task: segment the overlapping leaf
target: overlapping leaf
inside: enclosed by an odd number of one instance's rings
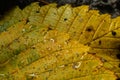
[[[75,39],[79,41],[80,43],[88,45],[93,48],[90,51],[90,53],[96,53],[102,60],[106,60],[103,62],[105,63],[105,67],[108,67],[109,64],[109,68],[112,70],[117,69],[114,71],[118,71],[115,73],[119,73],[120,69],[119,68],[119,61],[116,57],[116,54],[119,54],[119,50],[118,49],[120,44],[119,33],[120,28],[119,30],[120,20],[119,22],[120,17],[114,18],[116,19],[111,19],[109,14],[100,15],[98,11],[94,10],[90,10],[89,11],[88,6],[83,6],[74,8],[70,7],[70,5],[63,6],[57,9],[55,4],[51,4],[51,5],[46,6],[39,9],[40,14],[42,14],[43,10],[45,12],[46,16],[39,16],[40,17],[39,19],[37,15],[31,18],[31,16],[29,19],[32,23],[32,19],[34,19],[34,21],[39,22],[43,24],[48,24],[52,27],[49,28],[56,29],[59,31],[65,32],[69,33],[72,39]],[[37,10],[36,8],[35,12]],[[31,4],[34,5],[36,4]],[[46,8],[46,12],[45,10]],[[42,17],[42,19],[40,18]]]
[[[6,15],[2,17],[2,19],[0,21],[0,33],[4,31],[9,27],[23,19],[23,17],[21,13],[22,10],[17,7],[14,8],[6,13]]]
[[[94,77],[98,78],[98,80],[104,79],[108,77],[112,80],[115,80],[116,78],[116,77],[113,72],[109,70],[104,68],[102,63],[100,59],[97,57],[91,54],[88,54],[87,51],[89,51],[89,47],[81,44],[79,44],[79,42],[72,40],[68,40],[70,39],[68,34],[59,32],[54,30],[50,30],[52,31],[48,31],[43,40],[27,49],[22,52],[15,57],[12,57],[12,60],[7,64],[6,64],[4,68],[1,68],[1,79],[7,79],[24,80],[28,79],[43,80],[47,79],[50,80],[61,80],[66,79],[64,80],[78,78],[83,77],[81,78],[89,76],[92,80],[92,76],[94,75]],[[105,74],[104,76],[101,74]],[[32,31],[31,33],[33,33]],[[99,74],[99,78],[98,76]]]
[[[117,75],[118,77],[119,75],[120,70],[119,65],[120,61],[116,57],[116,55],[120,53],[118,49],[120,45],[120,33],[119,35],[120,29],[119,30],[120,21],[120,17],[113,19],[110,18],[110,15],[107,14],[101,15],[95,10],[90,10],[89,11],[88,6],[82,6],[73,8],[69,5],[63,6],[59,8],[56,7],[56,4],[52,4],[41,7],[39,7],[38,3],[34,3],[32,4],[21,11],[22,16],[23,17],[19,18],[19,22],[13,25],[13,23],[8,25],[12,26],[8,28],[5,29],[8,31],[0,33],[0,48],[1,52],[0,57],[0,66],[6,66],[3,68],[1,67],[1,78],[8,79],[6,78],[13,79],[26,79],[47,80],[45,79],[52,80],[68,80],[66,79],[75,80],[83,80],[81,79],[90,80],[99,80],[103,79],[108,80],[115,80]],[[90,48],[90,50],[86,49],[87,47],[80,44],[88,45]],[[1,24],[5,22],[10,19],[5,18],[7,19],[2,22],[1,20]],[[13,19],[18,20],[17,16]],[[10,74],[7,73],[9,72]]]

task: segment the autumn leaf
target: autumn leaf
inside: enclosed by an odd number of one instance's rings
[[[0,20],[0,34],[3,30],[4,31],[9,27],[18,22],[19,22],[19,20],[23,19],[22,16],[21,12],[22,10],[18,7],[16,7],[11,10],[7,12],[6,12],[5,16],[2,17],[2,20]]]
[[[116,80],[117,77],[120,76],[120,67],[119,69],[120,60],[115,55],[119,54],[120,38],[119,40],[120,35],[119,31],[120,17],[112,19],[109,14],[105,14],[101,15],[98,10],[89,10],[88,6],[85,5],[81,6],[72,8],[69,4],[58,8],[57,9],[56,4],[51,4],[44,6],[40,7],[38,3],[33,3],[25,8],[26,9],[21,10],[17,7],[15,12],[11,11],[12,15],[17,14],[18,11],[20,11],[21,18],[14,17],[12,21],[8,18],[2,19],[0,23],[3,28],[1,28],[0,39],[0,79],[9,79],[22,80],[30,79],[39,80],[47,80],[45,79],[52,80],[84,80],[82,79],[89,80]],[[8,23],[8,25],[4,26],[2,25]],[[12,23],[13,20],[18,22]]]
[[[72,40],[70,40],[70,38],[68,34],[59,32],[55,30],[50,30],[52,31],[48,31],[43,40],[40,42],[21,52],[15,57],[13,57],[11,61],[5,65],[5,67],[0,69],[4,69],[5,70],[1,70],[2,74],[1,79],[10,79],[21,80],[31,79],[46,80],[44,79],[48,78],[48,80],[61,80],[66,79],[64,80],[78,78],[83,77],[87,78],[88,76],[92,78],[93,74],[95,79],[98,78],[97,80],[105,79],[105,78],[113,80],[117,79],[113,72],[103,67],[102,68],[103,64],[99,58],[93,55],[88,53],[89,49],[89,47],[87,46],[85,46],[76,41]],[[101,74],[105,74],[104,76]],[[110,76],[109,77],[109,78],[106,77]],[[33,33],[32,31],[31,33]],[[9,75],[8,73],[9,71]]]
[[[103,60],[104,66],[112,70],[116,71],[116,74],[119,74],[120,69],[119,66],[119,61],[116,56],[118,53],[119,55],[119,51],[118,49],[120,44],[119,35],[119,28],[120,20],[119,22],[120,17],[119,17],[112,19],[111,18],[109,14],[100,15],[98,10],[89,10],[88,6],[82,6],[73,8],[69,5],[63,6],[57,9],[55,4],[51,4],[40,8],[39,11],[40,12],[39,14],[41,15],[43,16],[38,16],[36,14],[38,14],[38,13],[33,14],[36,15],[36,16],[32,17],[29,17],[29,20],[31,24],[34,24],[32,19],[34,19],[34,22],[40,22],[35,24],[43,23],[41,24],[49,24],[51,29],[55,29],[62,32],[66,32],[66,33],[70,34],[71,38],[77,40],[81,43],[87,45],[89,45],[91,48],[90,53],[93,53],[102,58],[100,59]],[[45,16],[44,16],[42,15],[44,11],[45,12]],[[36,4],[32,4],[33,6],[38,3],[34,3]],[[38,11],[38,7],[37,9],[34,11]],[[27,10],[27,8],[24,9]]]

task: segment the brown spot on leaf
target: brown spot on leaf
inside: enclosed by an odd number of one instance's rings
[[[86,29],[87,32],[89,32],[93,31],[93,26],[88,26]]]
[[[116,55],[119,60],[120,58],[120,54],[118,54]]]
[[[114,31],[112,31],[112,35],[115,36],[116,36],[116,32]]]
[[[39,13],[39,11],[36,11],[36,13]]]
[[[29,19],[26,19],[26,25],[29,21],[30,23]]]
[[[99,45],[101,45],[102,41],[101,43],[101,39],[99,42]]]
[[[67,21],[67,18],[64,18],[64,21]]]

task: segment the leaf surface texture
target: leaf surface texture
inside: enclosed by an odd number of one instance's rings
[[[74,7],[73,9],[70,5],[66,5],[58,8],[57,9],[56,4],[51,4],[41,7],[39,7],[38,3],[33,3],[25,8],[26,9],[21,10],[17,7],[9,14],[9,18],[5,18],[0,21],[1,28],[0,39],[0,79],[9,80],[27,80],[25,79],[35,80],[84,80],[82,79],[89,80],[115,80],[119,76],[120,68],[119,69],[120,60],[115,56],[119,54],[120,38],[120,17],[112,19],[109,14],[100,15],[98,10],[89,10],[88,6],[84,5],[79,7]],[[10,18],[19,12],[21,13],[17,14],[22,16],[20,18],[14,17],[12,21]],[[18,20],[12,23],[13,20]],[[4,26],[7,22],[8,25]]]

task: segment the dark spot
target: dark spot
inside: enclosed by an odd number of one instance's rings
[[[86,31],[91,32],[92,30],[93,29],[90,28],[86,29]]]
[[[31,67],[34,69],[35,69],[35,67]]]
[[[68,64],[64,64],[64,66],[68,66]]]
[[[115,79],[118,80],[120,80],[120,78]]]
[[[93,31],[93,27],[91,26],[90,26],[86,28],[86,31],[90,32]]]
[[[48,72],[54,71],[52,69],[48,69]]]
[[[115,36],[116,34],[116,32],[114,31],[112,31],[112,35]]]
[[[102,41],[101,43],[101,39],[99,42],[99,45],[101,45]]]
[[[72,32],[75,34],[76,34],[76,31]]]
[[[39,11],[36,11],[36,13],[39,13]]]
[[[54,30],[50,27],[48,27],[48,31],[50,30]]]
[[[67,21],[67,18],[64,18],[64,21]]]
[[[118,54],[116,55],[119,60],[120,58],[120,54]]]
[[[78,70],[81,71],[81,69]]]
[[[1,45],[1,47],[4,47],[4,45]]]
[[[91,53],[89,54],[96,55],[96,53],[95,53]]]
[[[93,70],[92,72],[97,72],[97,70]]]
[[[89,42],[84,45],[86,45],[90,46],[92,44]]]
[[[26,25],[29,21],[30,23],[29,19],[26,19]]]
[[[19,43],[21,41],[19,39],[15,39],[14,41]],[[10,46],[10,45],[9,44],[9,46]]]
[[[21,20],[18,21],[21,22]]]
[[[22,51],[20,50],[16,50],[12,53],[15,55],[17,55]],[[10,49],[10,48],[9,47],[9,49]]]
[[[57,58],[61,55],[57,54],[56,57]]]
[[[88,62],[85,62],[85,64],[88,64]]]
[[[30,47],[33,49],[36,49],[36,47],[34,46]]]
[[[120,52],[120,45],[118,45],[117,48]]]
[[[120,63],[119,66],[120,68]]]
[[[76,53],[76,56],[79,57],[79,53]]]
[[[56,13],[53,14],[56,15]]]

